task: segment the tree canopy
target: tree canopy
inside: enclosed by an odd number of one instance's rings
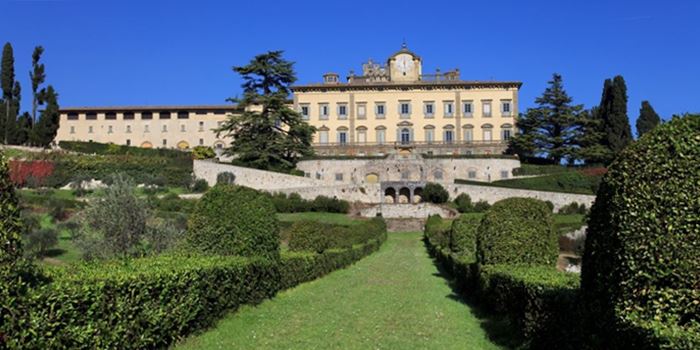
[[[640,114],[636,122],[637,135],[640,137],[653,129],[661,123],[661,119],[648,101],[642,101],[640,110]]]
[[[303,121],[300,113],[288,107],[288,98],[291,91],[290,87],[296,80],[292,62],[286,60],[282,57],[283,51],[272,51],[256,56],[245,66],[237,66],[232,69],[243,77],[243,98],[232,98],[228,100],[235,103],[244,111],[240,114],[230,115],[220,128],[216,130],[217,134],[232,137],[232,142],[224,153],[235,158],[236,162],[259,169],[276,170],[292,170],[299,158],[313,154],[311,143],[315,128]]]

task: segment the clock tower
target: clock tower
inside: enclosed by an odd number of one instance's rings
[[[422,73],[421,60],[419,56],[408,50],[405,43],[404,43],[399,51],[389,57],[387,64],[389,66],[390,74],[390,80],[393,82],[414,82],[419,81]]]

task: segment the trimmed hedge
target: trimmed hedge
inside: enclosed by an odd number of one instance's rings
[[[278,213],[286,213],[307,212],[311,211],[316,212],[349,213],[350,203],[344,200],[319,195],[313,200],[305,200],[297,193],[292,193],[288,194],[282,193],[270,194],[271,199]]]
[[[10,306],[9,315],[0,326],[0,348],[30,348],[34,349],[61,348],[82,349],[105,348],[129,349],[164,348],[187,335],[210,326],[220,317],[243,304],[254,304],[273,296],[276,292],[322,276],[336,269],[347,266],[377,250],[386,239],[386,230],[375,238],[347,249],[329,249],[321,254],[307,253],[283,253],[279,260],[225,256],[167,255],[94,265],[72,265],[70,269],[51,269],[47,274],[52,280],[28,291],[11,301],[4,299],[1,304]]]
[[[496,202],[485,214],[478,229],[477,240],[477,259],[480,264],[537,264],[554,266],[558,257],[558,237],[553,228],[553,222],[551,212],[545,203],[535,199],[513,197]]]
[[[424,231],[427,239],[431,240],[435,244],[441,247],[445,247],[445,248],[449,246],[450,238],[451,222],[443,219],[438,214],[429,216],[425,223],[425,227]]]
[[[335,248],[350,248],[355,245],[364,243],[374,239],[378,239],[382,236],[386,234],[386,225],[383,219],[379,218],[374,218],[349,227],[340,225],[326,224],[308,220],[304,220],[296,222],[288,229],[290,251],[300,252],[301,251],[322,253],[328,249]]]
[[[476,254],[476,249],[477,231],[481,221],[481,217],[470,215],[461,215],[457,220],[453,221],[449,236],[449,247],[450,251],[469,260],[475,260]]]
[[[188,246],[200,252],[208,254],[254,256],[260,256],[275,260],[279,258],[279,226],[275,210],[269,197],[253,189],[234,185],[218,184],[212,188],[198,201],[194,210],[189,219],[186,240]]]
[[[657,127],[624,150],[612,164],[603,181],[591,211],[582,265],[582,284],[586,306],[595,318],[590,320],[590,325],[599,335],[602,347],[619,346],[614,340],[623,339],[615,334],[632,334],[639,348],[700,349],[700,229],[700,203],[698,196],[700,189],[700,115],[678,118]]]
[[[593,195],[597,190],[601,180],[602,176],[597,174],[593,174],[589,175],[579,171],[575,171],[528,178],[511,179],[488,182],[460,179],[455,179],[455,184],[462,184],[482,186],[523,189],[539,191],[568,193]]]

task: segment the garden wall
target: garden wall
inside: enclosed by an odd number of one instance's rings
[[[587,208],[590,208],[596,196],[557,192],[539,191],[482,186],[461,184],[451,184],[446,186],[451,198],[456,198],[459,194],[464,193],[468,194],[474,202],[482,200],[486,201],[492,204],[500,200],[513,197],[520,197],[533,198],[545,201],[553,202],[555,211],[568,204],[574,202],[585,204]]]

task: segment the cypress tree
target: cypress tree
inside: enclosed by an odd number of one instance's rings
[[[2,135],[0,135],[3,139],[5,144],[8,144],[9,131],[8,129],[11,116],[11,110],[10,112],[15,84],[14,60],[13,49],[9,42],[4,45],[2,55],[0,67],[0,83],[4,105],[4,111],[2,121]]]
[[[36,116],[38,106],[42,103],[42,97],[45,92],[45,89],[39,90],[40,86],[44,83],[46,77],[44,64],[39,62],[44,50],[42,46],[36,46],[32,55],[32,71],[30,71],[30,78],[32,85],[33,100],[32,103],[32,122],[36,123],[37,114]]]
[[[32,118],[29,112],[24,112],[17,120],[17,125],[14,138],[12,143],[19,145],[25,145],[29,143],[30,137],[32,130],[33,125]]]
[[[602,145],[606,146],[612,153],[613,156],[617,154],[629,144],[633,140],[627,112],[627,88],[623,77],[619,75],[611,79],[606,79],[599,109],[599,116],[602,122],[602,131],[604,135],[602,141]]]
[[[10,104],[9,114],[7,120],[6,129],[7,135],[7,144],[12,144],[14,145],[19,144],[17,140],[17,133],[19,129],[17,118],[19,114],[21,97],[21,87],[19,81],[15,81]]]
[[[659,116],[648,101],[642,101],[640,110],[640,114],[636,122],[637,135],[639,137],[655,128],[655,127],[661,123],[661,120]]]
[[[59,114],[58,95],[52,86],[49,84],[43,97],[46,107],[40,114],[40,118],[35,127],[32,136],[32,144],[43,147],[48,147],[55,138],[59,124],[60,115]]]

